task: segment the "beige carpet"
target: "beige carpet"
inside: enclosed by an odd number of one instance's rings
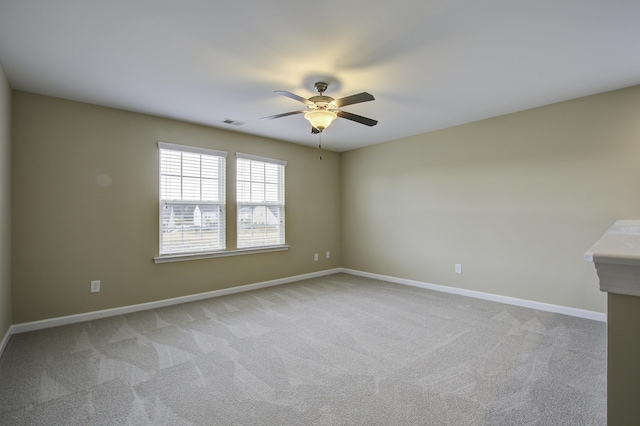
[[[307,425],[604,425],[606,421],[605,324],[597,322],[341,274],[170,307],[12,336],[0,361],[0,425]]]

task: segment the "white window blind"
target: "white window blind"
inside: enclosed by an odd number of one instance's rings
[[[237,153],[237,248],[244,248],[281,245],[285,244],[285,171],[286,161],[272,159],[245,154]]]
[[[211,252],[225,249],[225,178],[226,152],[159,142],[160,160],[160,256],[183,254]]]

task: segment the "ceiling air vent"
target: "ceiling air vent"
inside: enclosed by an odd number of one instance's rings
[[[230,119],[226,118],[228,119],[223,120],[222,123],[237,126],[241,126],[247,123],[241,121]]]

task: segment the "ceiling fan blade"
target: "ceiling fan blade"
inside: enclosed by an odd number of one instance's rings
[[[351,113],[343,111],[336,111],[337,116],[343,118],[363,124],[371,127],[376,125],[379,121]]]
[[[264,117],[261,118],[261,120],[270,120],[287,116],[298,114],[306,112],[301,110],[299,111],[294,111],[280,114]]]
[[[310,106],[314,106],[313,102],[312,102],[307,99],[295,94],[288,91],[278,90],[274,91],[284,96],[300,102]]]
[[[338,108],[349,105],[375,100],[375,98],[370,94],[366,92],[361,93],[341,98],[333,101],[332,103]]]

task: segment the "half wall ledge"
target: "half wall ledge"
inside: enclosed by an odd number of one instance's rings
[[[597,241],[585,255],[585,260],[594,262],[600,283],[600,290],[608,293],[607,298],[607,424],[611,426],[637,424],[640,417],[640,405],[637,400],[640,393],[640,302],[640,249],[640,220],[619,220]]]
[[[584,260],[594,262],[600,283],[600,291],[632,296],[640,296],[640,220],[619,220],[584,254]]]

